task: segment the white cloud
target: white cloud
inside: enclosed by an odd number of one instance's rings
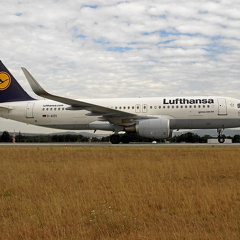
[[[151,0],[120,1],[94,0],[90,2],[86,0],[58,0],[44,0],[40,1],[32,0],[9,0],[2,3],[0,30],[2,34],[0,45],[1,59],[28,92],[32,93],[19,67],[25,66],[32,73],[46,89],[55,94],[64,95],[75,98],[120,97],[192,95],[227,95],[231,97],[237,97],[239,93],[240,59],[240,2],[229,0],[216,1],[202,0],[195,1]]]

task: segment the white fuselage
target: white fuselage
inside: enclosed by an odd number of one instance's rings
[[[161,118],[166,118],[170,119],[170,129],[203,129],[226,128],[240,127],[240,100],[232,98],[204,96],[198,97],[173,97],[151,98],[139,98],[105,99],[90,99],[82,101],[125,112],[131,113],[142,116],[155,116]],[[12,110],[0,110],[0,117],[10,119],[29,124],[52,128],[74,130],[96,129],[97,130],[110,130],[114,131],[114,127],[100,119],[101,115],[95,115],[86,110],[76,109],[71,109],[71,106],[50,100],[34,100],[32,101],[25,101],[1,103],[1,106],[9,107]]]

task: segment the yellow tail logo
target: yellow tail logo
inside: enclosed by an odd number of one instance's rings
[[[5,90],[10,86],[11,82],[11,78],[9,74],[5,72],[0,72],[0,90]]]

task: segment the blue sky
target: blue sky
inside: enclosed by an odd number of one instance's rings
[[[148,0],[119,1],[95,0],[90,1],[82,0],[44,0],[40,1],[32,0],[23,0],[19,1],[9,0],[3,3],[5,11],[1,11],[1,19],[0,28],[2,35],[0,42],[1,59],[19,81],[26,91],[35,97],[21,71],[20,67],[25,66],[49,92],[73,98],[133,97],[139,97],[209,95],[217,95],[233,97],[239,97],[240,57],[240,2],[231,0],[200,0],[196,1]],[[16,130],[31,132],[52,132],[52,130],[17,124],[6,120],[0,120],[1,125],[9,131]]]

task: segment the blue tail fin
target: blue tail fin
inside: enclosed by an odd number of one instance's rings
[[[13,76],[9,71],[4,65],[0,59],[0,103],[5,102],[24,101],[34,100],[33,98],[29,96],[19,84]]]

